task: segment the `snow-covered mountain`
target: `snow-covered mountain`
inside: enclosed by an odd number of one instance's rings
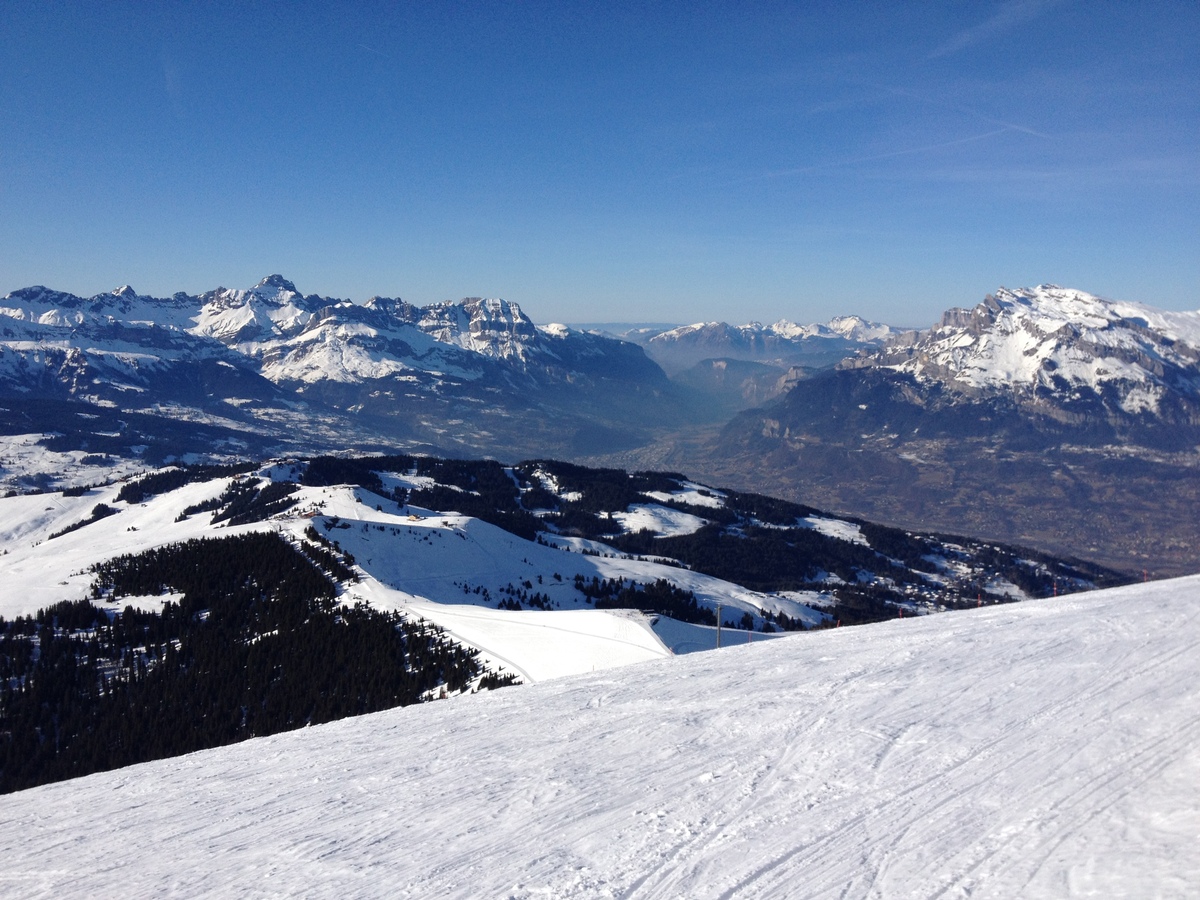
[[[127,286],[88,299],[39,287],[17,290],[0,299],[0,395],[73,400],[149,411],[186,406],[208,416],[227,416],[269,431],[281,419],[289,422],[277,435],[286,440],[300,409],[319,417],[350,416],[342,431],[392,444],[420,442],[492,452],[509,445],[531,454],[569,446],[579,433],[594,441],[625,441],[644,424],[664,421],[655,399],[671,388],[663,373],[636,345],[559,326],[537,327],[513,302],[477,298],[419,308],[398,299],[374,297],[361,304],[301,293],[285,278],[274,274],[248,290],[218,289],[194,296],[178,293],[165,299],[143,296]],[[544,426],[550,416],[562,421],[556,436]]]
[[[273,274],[249,290],[217,289],[194,297],[178,293],[166,300],[139,295],[128,286],[87,299],[39,287],[17,290],[0,299],[0,318],[28,324],[24,332],[3,333],[7,344],[15,342],[28,352],[35,343],[71,345],[80,337],[101,341],[112,328],[132,332],[148,348],[157,343],[146,335],[172,334],[211,339],[251,360],[262,361],[264,373],[274,382],[364,382],[404,371],[475,379],[488,370],[482,360],[503,361],[518,370],[543,371],[562,365],[562,345],[578,342],[592,350],[608,348],[604,337],[580,334],[559,325],[540,330],[515,304],[504,300],[473,298],[419,308],[395,298],[372,297],[363,304],[299,293],[290,281]],[[187,343],[193,352],[220,355],[209,341]]]
[[[1187,896],[1200,880],[1200,721],[1197,717],[1199,580],[1191,578],[954,614],[829,631],[384,712],[21,792],[5,797],[0,837],[6,897],[301,895],[316,897],[569,897],[812,898]]]
[[[506,467],[494,461],[443,460],[422,455],[245,464],[238,476],[179,466],[122,477],[105,486],[65,485],[57,491],[0,497],[0,538],[8,551],[0,559],[0,580],[11,588],[0,600],[0,617],[12,618],[87,595],[95,564],[116,556],[204,536],[259,530],[300,534],[315,521],[340,542],[367,580],[406,592],[409,600],[493,608],[507,597],[517,609],[585,609],[610,595],[578,588],[575,577],[650,583],[662,578],[695,595],[699,609],[712,611],[721,602],[728,622],[766,632],[784,628],[923,614],[975,604],[1004,602],[1122,582],[1124,576],[1089,565],[1046,557],[1031,550],[990,546],[963,538],[905,533],[767,497],[716,490],[669,473],[625,473],[540,459]],[[235,482],[261,489],[273,484],[296,488],[285,508],[250,518],[237,529],[215,513],[233,501],[216,502]],[[531,603],[505,589],[536,576],[547,600]],[[351,584],[350,595],[378,601],[381,595]],[[88,519],[97,504],[109,511],[103,518]],[[9,448],[9,453],[35,454],[36,447]]]
[[[952,308],[931,331],[910,334],[842,365],[846,367],[879,367],[911,375],[918,381],[976,397],[1001,394],[1031,408],[1070,418],[1090,404],[1116,418],[1146,415],[1200,426],[1200,312],[1169,312],[1141,304],[1102,299],[1086,292],[1049,285],[1017,290],[1001,289],[970,310]]]
[[[1122,568],[1157,567],[1169,558],[1174,574],[1196,571],[1197,527],[1194,508],[1200,497],[1200,312],[1171,312],[1046,285],[1017,291],[1000,290],[972,309],[950,310],[931,331],[895,336],[887,344],[800,380],[780,399],[734,417],[705,453],[674,463],[713,479],[760,489],[768,484],[788,485],[789,496],[893,524],[992,535],[997,539],[1089,554]]]
[[[704,322],[678,327],[655,334],[644,342],[647,354],[671,374],[688,369],[706,359],[727,359],[765,363],[785,369],[795,366],[825,367],[866,347],[874,347],[898,332],[890,326],[869,322],[856,316],[839,316],[825,324],[800,325],[784,320],[768,325],[755,322],[737,326],[722,322]]]

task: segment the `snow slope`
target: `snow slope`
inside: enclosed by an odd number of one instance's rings
[[[652,561],[627,558],[600,544],[609,556],[573,552],[531,542],[470,516],[399,505],[359,487],[299,488],[295,507],[269,520],[232,527],[213,526],[207,513],[180,518],[182,510],[221,495],[233,478],[194,483],[131,505],[116,499],[121,485],[104,486],[74,498],[57,493],[0,497],[0,616],[10,619],[65,601],[87,598],[93,577],[90,566],[117,556],[175,542],[262,530],[278,530],[298,541],[310,523],[356,557],[362,581],[345,586],[341,601],[351,605],[361,600],[380,610],[399,610],[432,622],[481,652],[481,659],[532,682],[594,671],[711,647],[716,643],[715,628],[685,627],[629,611],[593,609],[574,587],[575,577],[653,582],[663,577],[694,593],[702,606],[724,605],[726,621],[776,610],[814,625],[825,616],[795,596],[760,593],[720,579]],[[506,589],[524,586],[548,598],[554,610],[497,610]],[[50,536],[85,521],[98,504],[112,508],[113,515],[56,537]],[[288,467],[267,465],[261,475],[288,479]],[[390,475],[392,484],[422,485],[420,478]],[[134,606],[154,606],[146,598]]]
[[[1185,897],[1200,879],[1200,577],[825,632],[381,713],[8,795],[0,819],[0,892],[9,897],[203,896],[851,898],[948,897]]]

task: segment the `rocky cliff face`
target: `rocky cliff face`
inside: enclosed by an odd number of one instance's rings
[[[1170,312],[1139,304],[1106,300],[1078,290],[1045,285],[1015,291],[1001,289],[972,309],[951,309],[932,330],[860,355],[842,364],[847,369],[879,368],[912,375],[920,384],[935,385],[970,398],[1006,397],[1019,406],[1071,422],[1094,416],[1118,424],[1138,420],[1200,425],[1200,312]]]

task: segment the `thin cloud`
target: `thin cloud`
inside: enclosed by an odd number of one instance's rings
[[[1060,0],[1009,0],[990,18],[981,24],[959,31],[929,54],[929,59],[949,56],[986,41],[1011,30],[1041,15],[1060,2]]]
[[[1090,165],[1070,162],[1040,166],[962,166],[950,168],[928,169],[908,176],[933,181],[972,183],[1029,183],[1061,190],[1093,190],[1103,187],[1128,187],[1133,184],[1162,187],[1194,187],[1200,180],[1187,161],[1169,157],[1133,157]]]
[[[1052,141],[1052,136],[1023,125],[994,117],[984,113],[973,107],[953,102],[937,99],[912,90],[896,87],[891,87],[886,89],[890,94],[930,105],[963,113],[986,123],[1002,127],[1008,130],[1021,132],[1036,137]]]
[[[1010,132],[1024,130],[1006,126],[998,129],[957,139],[881,153],[826,162],[808,166],[768,173],[763,177],[777,177],[809,174],[833,168],[843,167],[913,155],[924,154],[948,148],[994,138]]]

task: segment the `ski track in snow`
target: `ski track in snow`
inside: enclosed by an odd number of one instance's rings
[[[813,898],[1189,896],[1200,876],[1200,576],[1066,597],[810,634],[390,711],[0,797],[0,893],[10,897],[185,896],[434,897]]]

